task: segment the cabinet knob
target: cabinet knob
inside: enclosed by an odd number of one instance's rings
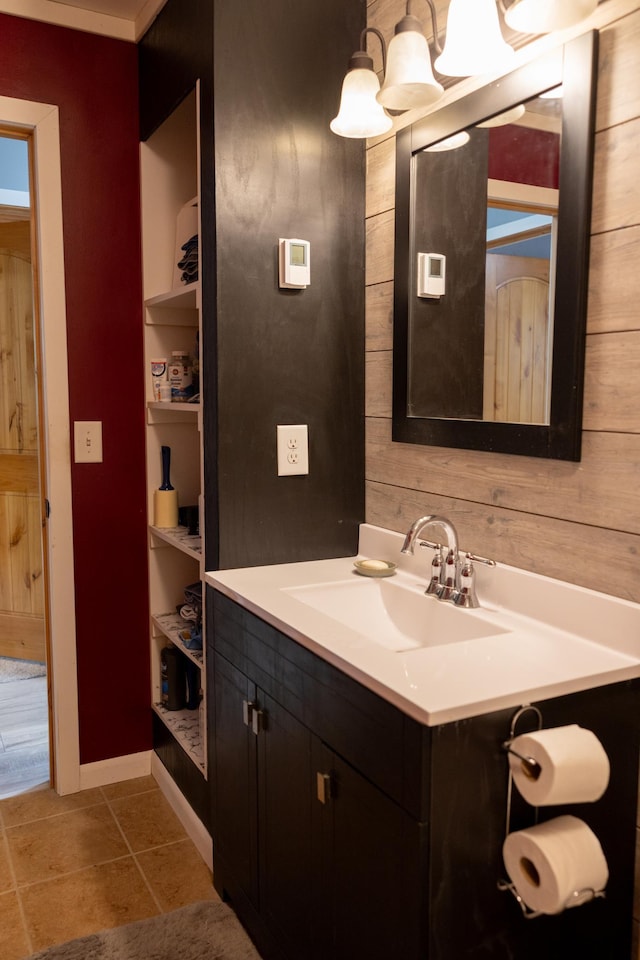
[[[332,781],[331,774],[325,773],[317,772],[316,776],[317,784],[317,797],[320,803],[325,804],[332,798]]]
[[[254,710],[256,706],[255,702],[248,700],[242,700],[243,720],[244,726],[252,726],[252,715]]]
[[[254,703],[251,715],[251,727],[254,734],[257,735],[265,728],[265,718],[264,711],[260,709]]]

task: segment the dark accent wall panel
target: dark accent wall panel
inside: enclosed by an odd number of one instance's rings
[[[172,112],[195,85],[199,77],[210,89],[213,49],[212,34],[213,0],[190,0],[186,3],[175,0],[168,1],[138,44],[140,113],[140,138],[145,141]]]
[[[364,144],[339,138],[329,131],[329,122],[337,112],[342,79],[365,22],[365,0],[309,2],[248,0],[214,5],[215,148],[218,281],[218,458],[220,567],[229,567],[344,555],[356,550],[358,525],[364,517],[363,393],[364,337]],[[311,242],[311,286],[301,291],[279,291],[277,276],[277,238],[298,236]],[[308,423],[310,475],[278,478],[276,474],[276,425]]]

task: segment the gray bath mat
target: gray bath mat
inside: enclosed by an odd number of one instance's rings
[[[57,945],[33,955],[29,960],[260,960],[260,956],[231,909],[221,902],[204,901],[189,905],[178,910]]]

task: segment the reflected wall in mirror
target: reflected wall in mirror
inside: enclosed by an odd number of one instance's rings
[[[393,438],[406,442],[456,446],[576,460],[580,457],[581,420],[592,160],[596,34],[588,34],[401,131],[397,137]],[[436,254],[442,255],[443,283],[425,284],[423,267]]]

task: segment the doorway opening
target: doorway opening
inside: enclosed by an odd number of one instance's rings
[[[46,619],[43,531],[45,520],[38,385],[38,322],[35,283],[33,213],[31,179],[31,135],[12,131],[0,131],[0,799],[50,782],[49,703],[47,684]]]

